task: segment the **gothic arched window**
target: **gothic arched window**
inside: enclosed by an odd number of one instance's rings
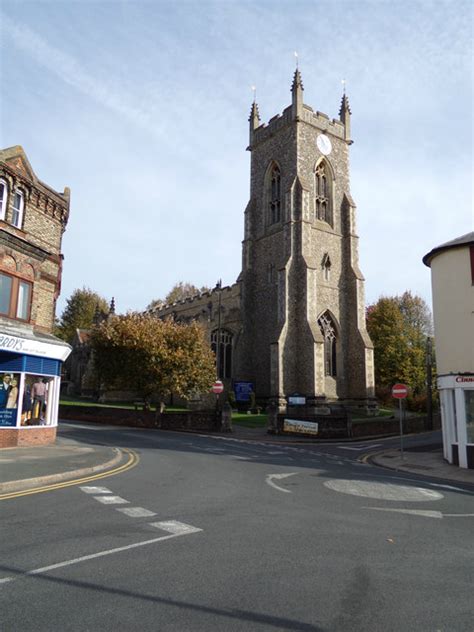
[[[336,378],[337,372],[337,366],[336,362],[337,354],[337,340],[336,329],[332,319],[326,311],[318,320],[318,324],[323,335],[324,339],[324,360],[325,374]]]
[[[317,166],[315,170],[315,186],[316,218],[331,224],[332,222],[331,195],[331,176],[329,168],[326,162],[323,159]]]
[[[232,333],[224,329],[219,330],[215,329],[211,334],[211,348],[215,355],[216,359],[218,378],[228,378],[232,377],[232,340],[233,338]]]
[[[271,170],[269,185],[269,223],[274,224],[280,221],[281,215],[281,176],[279,167],[274,163]]]

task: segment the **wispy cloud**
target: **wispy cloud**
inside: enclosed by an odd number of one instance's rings
[[[138,106],[129,100],[126,93],[123,89],[119,92],[109,83],[95,77],[88,71],[73,57],[50,44],[31,28],[17,23],[0,11],[0,17],[4,35],[11,38],[16,48],[23,51],[39,65],[48,70],[64,82],[99,104],[158,137],[162,137],[163,129],[145,108]]]

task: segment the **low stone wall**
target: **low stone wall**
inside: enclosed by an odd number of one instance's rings
[[[167,412],[160,414],[153,411],[137,411],[129,409],[80,406],[59,406],[59,419],[91,422],[95,423],[146,428],[159,428],[173,430],[184,430],[219,431],[221,427],[221,417],[216,415],[216,411],[199,411]]]
[[[293,414],[278,414],[276,418],[276,433],[294,436],[310,436],[315,439],[355,439],[368,437],[397,435],[401,432],[398,419],[383,418],[379,420],[372,418],[362,421],[352,422],[350,414],[321,416],[312,416],[298,415]],[[284,419],[318,423],[318,435],[306,434],[300,432],[294,433],[283,430]],[[403,423],[403,434],[409,434],[423,432],[429,430],[427,417],[423,416],[407,417]],[[441,422],[440,415],[436,413],[433,417],[433,430],[441,429]],[[272,429],[270,424],[269,433]]]

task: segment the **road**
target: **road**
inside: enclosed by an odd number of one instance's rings
[[[60,431],[78,442],[127,447],[140,457],[135,468],[99,481],[0,502],[2,532],[0,562],[0,628],[1,632],[58,631],[259,631],[293,630],[307,632],[473,631],[474,528],[474,493],[460,486],[442,487],[420,476],[406,476],[357,462],[358,453],[339,446],[299,446],[256,444],[229,438],[69,424]]]

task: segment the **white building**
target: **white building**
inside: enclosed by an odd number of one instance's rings
[[[431,270],[436,356],[441,407],[443,435],[444,455],[449,462],[464,468],[474,468],[474,231],[435,248],[424,257],[423,261]]]

